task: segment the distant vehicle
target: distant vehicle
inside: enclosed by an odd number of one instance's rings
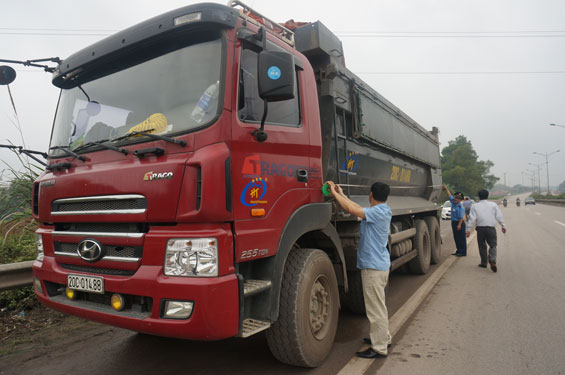
[[[441,216],[443,220],[447,220],[451,219],[451,203],[448,199],[442,206],[442,211]]]
[[[530,204],[535,205],[536,203],[534,198],[532,197],[527,197],[524,202],[525,205],[529,205]]]

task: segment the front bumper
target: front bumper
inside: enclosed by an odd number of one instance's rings
[[[33,276],[41,281],[44,293],[35,292],[38,299],[45,305],[62,312],[102,323],[140,332],[162,336],[199,340],[216,340],[232,337],[238,334],[239,318],[238,282],[235,274],[211,278],[172,277],[163,275],[161,266],[149,265],[141,265],[135,274],[127,277],[103,275],[106,294],[119,293],[143,301],[151,301],[148,312],[133,308],[118,312],[108,306],[87,301],[73,301],[65,298],[64,291],[70,271],[59,267],[52,256],[45,256],[43,262],[33,262]],[[191,316],[187,319],[179,320],[162,318],[162,308],[164,300],[181,300],[194,302],[194,308]]]

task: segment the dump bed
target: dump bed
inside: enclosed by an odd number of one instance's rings
[[[344,184],[350,197],[366,207],[369,188],[374,181],[385,182],[391,186],[390,205],[395,215],[434,210],[441,190],[441,177],[438,134],[436,127],[430,133],[346,68],[341,41],[319,21],[299,28],[295,32],[296,48],[308,58],[314,69],[317,78],[322,128],[324,178]]]

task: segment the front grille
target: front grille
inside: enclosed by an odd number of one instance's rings
[[[126,258],[141,258],[142,252],[142,247],[124,246],[104,245],[105,252],[105,256],[119,257]],[[74,243],[54,243],[55,251],[58,253],[65,253],[74,256],[77,252],[77,248],[78,244]]]
[[[77,244],[82,239],[90,237],[95,238],[103,237],[110,238],[142,238],[149,230],[149,225],[145,223],[91,223],[56,223],[53,233],[54,236],[63,236],[76,239]],[[72,242],[70,240],[65,242]]]
[[[68,198],[55,200],[52,205],[51,215],[86,215],[115,214],[133,214],[146,212],[147,202],[144,196],[138,195],[113,195],[111,196],[97,196],[74,198]]]
[[[90,267],[86,266],[82,266],[67,264],[59,264],[62,268],[74,271],[79,271],[94,274],[110,275],[117,276],[131,276],[135,274],[136,270],[121,270],[117,269],[99,268]]]
[[[74,223],[72,224],[56,224],[55,226],[57,231],[62,231],[66,230],[76,232],[83,232],[114,233],[143,233],[148,231],[143,224],[129,223]]]
[[[114,210],[120,210],[135,209],[139,208],[138,200],[130,199],[126,200],[109,202],[105,201],[91,202],[63,203],[58,205],[58,212],[69,211],[91,211]]]

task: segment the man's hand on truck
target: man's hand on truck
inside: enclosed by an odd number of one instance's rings
[[[334,197],[339,204],[345,211],[354,215],[362,219],[365,219],[365,214],[363,208],[358,204],[350,200],[343,192],[342,188],[338,185],[331,181],[327,181],[326,184],[328,184],[330,188],[331,196]]]

